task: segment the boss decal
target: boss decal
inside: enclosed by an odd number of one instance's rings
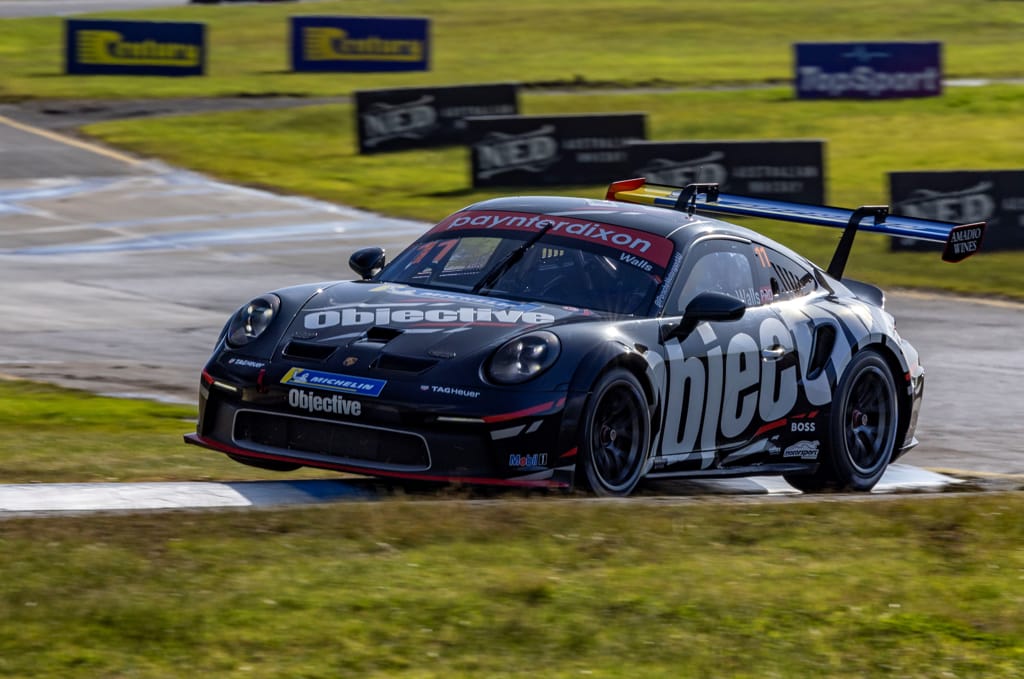
[[[298,389],[290,389],[288,395],[288,402],[291,407],[312,412],[357,416],[361,416],[361,402],[346,398],[339,394],[327,396],[320,396],[313,393]]]

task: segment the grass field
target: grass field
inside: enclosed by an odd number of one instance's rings
[[[886,172],[899,170],[1020,168],[1024,152],[1024,138],[1017,129],[1024,112],[1024,87],[1002,86],[952,89],[941,98],[875,102],[799,102],[785,89],[707,92],[592,92],[584,96],[568,94],[525,94],[521,102],[526,114],[642,111],[648,114],[648,136],[653,139],[765,139],[808,138],[825,140],[828,201],[847,206],[888,202]],[[502,194],[501,190],[475,191],[470,188],[468,149],[454,148],[361,156],[356,153],[355,125],[350,104],[282,110],[221,113],[170,118],[125,120],[88,126],[85,131],[109,143],[249,185],[314,196],[392,215],[433,221],[476,200]],[[1021,254],[987,253],[955,266],[940,266],[936,254],[889,253],[887,240],[862,233],[852,256],[848,274],[888,287],[910,286],[1024,299],[1024,287],[1020,286]],[[839,233],[834,230],[768,224],[763,229],[821,264],[827,264]],[[553,192],[603,197],[604,186],[563,187]]]
[[[222,455],[184,445],[182,434],[195,430],[196,407],[161,404],[149,401],[115,399],[18,380],[0,380],[0,480],[4,483],[220,480],[248,480],[274,477],[269,473],[232,462]],[[323,477],[323,473],[308,471],[286,478]]]
[[[1024,675],[1024,523],[1024,493],[1006,495],[858,502],[742,503],[710,499],[677,505],[585,501],[561,498],[492,502],[373,502],[283,511],[196,513],[0,521],[0,676],[25,677],[340,677],[1019,677]]]
[[[0,677],[173,677],[191,674],[225,677],[1024,677],[1024,492],[1001,495],[821,502],[697,499],[682,504],[596,501],[558,495],[466,502],[409,499],[289,510],[0,520]],[[1024,3],[1001,1],[842,2],[747,0],[724,3],[520,0],[421,2],[335,2],[190,6],[120,16],[205,21],[213,43],[209,77],[175,79],[67,77],[60,74],[62,19],[0,20],[0,100],[34,97],[169,97],[257,94],[329,95],[386,86],[509,81],[588,88],[582,95],[526,93],[524,112],[647,111],[652,139],[826,138],[830,202],[849,205],[885,201],[886,170],[1019,168],[1024,154],[1022,87],[953,88],[939,99],[858,104],[794,102],[788,87],[744,92],[613,92],[607,87],[779,82],[791,77],[791,43],[798,40],[889,39],[943,40],[947,76],[1024,77],[1020,48]],[[128,121],[90,126],[89,135],[242,183],[317,196],[392,214],[431,220],[491,193],[470,191],[465,149],[359,157],[354,152],[352,109],[342,106]],[[108,399],[21,382],[0,382],[0,477],[5,482],[285,479],[182,444],[180,435],[193,428],[194,408]],[[290,74],[285,60],[286,16],[312,14],[430,15],[437,49],[430,73],[375,76]],[[987,254],[953,267],[939,265],[934,255],[888,255],[883,242],[861,235],[848,272],[873,282],[1023,298],[1019,254]],[[773,226],[769,231],[820,262],[827,262],[836,234]],[[602,187],[565,187],[560,192],[602,195]]]
[[[157,513],[25,519],[0,516],[0,677],[171,677],[191,673],[222,677],[580,677],[1024,677],[1024,522],[1024,493],[812,502],[725,498],[603,502],[577,496],[507,494],[496,500],[471,500],[456,492],[284,510]],[[107,399],[30,383],[0,381],[0,474],[5,482],[291,477],[257,472],[180,443],[180,433],[191,428],[192,409],[163,404]]]
[[[99,17],[205,22],[210,46],[207,76],[190,78],[68,77],[63,75],[63,18],[5,20],[0,23],[0,98],[47,97],[168,97],[243,94],[345,94],[357,89],[409,85],[507,81],[541,84],[615,85],[757,83],[792,78],[792,43],[799,41],[873,40],[935,40],[944,42],[944,69],[949,77],[1024,77],[1019,35],[1024,23],[1024,5],[1013,1],[959,0],[869,0],[822,3],[815,0],[732,0],[721,3],[602,0],[449,0],[443,3],[429,0],[334,0],[297,3],[196,5],[139,12],[104,12]],[[433,55],[430,72],[398,74],[295,74],[288,72],[287,44],[288,16],[302,14],[430,17]]]

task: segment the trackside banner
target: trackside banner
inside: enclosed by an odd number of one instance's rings
[[[641,113],[622,114],[595,114],[552,116],[488,116],[467,118],[467,138],[471,148],[471,170],[473,187],[512,186],[539,186],[607,183],[609,177],[618,176],[627,157],[625,144],[646,139],[646,117]]]
[[[795,74],[796,96],[800,99],[877,99],[938,96],[942,91],[941,42],[863,42],[859,43],[795,43]]]
[[[963,224],[986,221],[983,251],[1024,249],[1024,170],[950,171],[889,172],[890,202],[894,213],[903,216]],[[916,240],[893,238],[892,250],[936,250],[940,247]]]
[[[200,23],[66,19],[65,24],[65,70],[66,74],[184,76],[204,74],[207,53],[205,25]]]
[[[427,88],[407,88],[361,91],[354,92],[360,154],[460,144],[465,142],[466,117],[488,115],[514,115],[518,113],[517,84],[486,84]]]
[[[825,204],[824,142],[819,140],[774,140],[770,141],[633,142],[626,145],[628,164],[621,177],[644,177],[651,183],[672,186],[685,186],[691,183],[717,183],[723,192],[785,201],[818,204]]]
[[[298,72],[374,72],[429,71],[429,20],[425,18],[316,16],[292,16],[291,21],[291,34],[290,45],[292,70]]]

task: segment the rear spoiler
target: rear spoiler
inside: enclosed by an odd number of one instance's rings
[[[840,228],[844,231],[827,271],[830,276],[841,280],[856,232],[860,230],[898,237],[944,243],[943,261],[958,263],[980,249],[986,222],[957,225],[949,223],[889,215],[889,206],[879,205],[858,207],[854,210],[764,199],[721,193],[716,183],[690,184],[681,188],[647,183],[644,177],[614,182],[608,188],[605,199],[659,206],[692,214],[696,211],[741,216],[768,218],[776,220]],[[866,223],[861,223],[867,217],[872,218]]]

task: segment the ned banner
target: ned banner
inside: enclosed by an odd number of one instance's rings
[[[943,171],[889,172],[890,202],[894,214],[910,217],[961,224],[987,221],[982,251],[1024,249],[1024,170],[991,170],[987,171]],[[893,238],[891,244],[892,250],[939,250],[943,246],[910,239]]]
[[[620,176],[627,157],[626,144],[646,139],[646,116],[642,113],[590,114],[547,116],[488,116],[467,118],[467,136],[471,151],[472,183],[473,187],[579,185],[606,184]]]
[[[942,92],[941,42],[845,42],[841,43],[795,43],[795,77],[796,95],[798,99],[878,99],[939,96]]]
[[[429,20],[425,18],[384,17],[308,16],[292,16],[291,21],[290,52],[292,70],[298,72],[376,72],[429,71],[430,52],[429,39]]]
[[[627,162],[621,177],[645,177],[650,183],[679,186],[695,183],[717,183],[723,192],[784,201],[819,204],[825,204],[824,142],[820,140],[767,140],[763,141],[658,141],[626,144]]]
[[[204,75],[207,49],[205,24],[200,23],[106,20],[67,19],[65,23],[65,73],[72,75],[135,75],[180,76]]]
[[[405,88],[359,91],[355,92],[356,114],[360,154],[462,144],[466,139],[466,117],[487,115],[516,115],[518,111],[518,88],[516,84],[483,84],[473,85],[421,88]]]

